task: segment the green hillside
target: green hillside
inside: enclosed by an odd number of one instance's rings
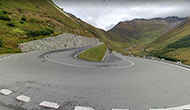
[[[177,25],[186,19],[187,18],[170,17],[166,17],[168,18],[162,18],[144,19],[135,19],[131,21],[129,21],[121,22],[112,29],[108,31],[112,36],[108,37],[113,41],[116,41],[122,43],[128,43],[129,45],[128,49],[129,48],[131,47],[134,48],[141,48],[157,39],[158,38],[165,33],[172,29]]]
[[[63,33],[71,33],[84,36],[91,37],[95,37],[103,39],[107,36],[105,32],[94,27],[82,21],[74,16],[63,11],[61,13],[61,9],[55,6],[51,0],[0,0],[0,53],[10,53],[21,52],[18,48],[18,44],[21,43],[29,41],[43,38],[57,35]]]
[[[165,18],[156,18],[148,20],[146,19],[137,19],[130,21],[122,22],[108,32],[113,35],[110,38],[112,42],[117,42],[114,44],[120,45],[121,48],[123,48],[121,52],[124,52],[125,54],[131,54],[141,56],[148,55],[157,57],[162,58],[173,61],[181,61],[186,64],[190,64],[190,19],[186,18],[172,17],[169,17]],[[124,47],[125,49],[125,53],[124,51]]]
[[[190,19],[188,19],[180,25],[175,28],[162,36],[156,40],[152,43],[147,46],[146,51],[150,54],[159,57],[168,58],[175,61],[175,60],[179,60],[187,64],[190,64]]]

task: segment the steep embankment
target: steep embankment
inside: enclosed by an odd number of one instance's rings
[[[99,38],[105,40],[106,36],[105,32],[90,25],[84,22],[72,15],[67,13],[55,6],[51,0],[0,0],[0,53],[11,53],[20,52],[18,45],[21,43],[44,38],[57,35],[64,33],[69,33],[90,37],[94,37]]]
[[[137,47],[141,47],[145,45],[150,43],[165,33],[172,29],[177,25],[185,20],[187,18],[170,17],[166,17],[168,18],[163,18],[145,19],[135,19],[131,21],[121,22],[112,29],[108,31],[108,32],[113,35],[110,38],[111,40],[121,42],[121,43],[126,42],[130,44],[130,46]]]
[[[149,44],[146,50],[146,52],[152,55],[159,57],[161,57],[176,61],[177,60],[179,60],[187,64],[190,64],[190,18],[172,30],[162,36],[158,39],[153,42],[154,43]]]

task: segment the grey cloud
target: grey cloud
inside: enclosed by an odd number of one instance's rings
[[[68,0],[54,0],[57,5],[61,7],[66,11],[73,14],[74,15],[91,24],[99,28],[101,28],[107,30],[111,28],[115,25],[121,21],[129,20],[137,18],[152,18],[157,17],[178,16],[182,17],[189,16],[190,16],[190,0]]]

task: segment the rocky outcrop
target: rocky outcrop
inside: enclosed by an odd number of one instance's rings
[[[71,34],[65,33],[67,34],[64,34],[54,37],[47,38],[39,40],[32,41],[20,44],[19,47],[23,52],[36,51],[36,50],[43,51],[47,51],[60,49],[73,48],[78,48],[88,46],[94,46],[98,44],[99,44],[99,40],[95,38],[89,38],[81,36]]]

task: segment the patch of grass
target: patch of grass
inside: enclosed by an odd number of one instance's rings
[[[21,50],[17,48],[13,49],[15,48],[0,48],[0,54],[11,53],[21,53]]]
[[[99,45],[99,46],[88,49],[80,54],[79,55],[78,57],[81,59],[89,61],[99,62],[102,61],[103,58],[105,54],[107,49],[105,45],[103,44],[104,45]]]
[[[13,31],[13,33],[25,34],[25,31],[20,29],[21,28],[15,28],[11,31]]]

